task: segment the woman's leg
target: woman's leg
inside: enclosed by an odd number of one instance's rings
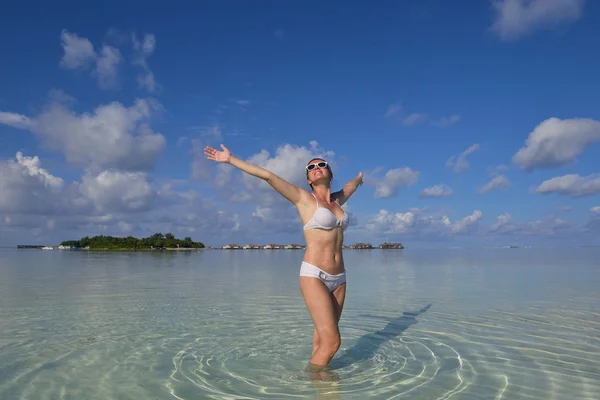
[[[330,295],[333,303],[336,315],[336,321],[339,326],[339,322],[342,313],[345,299],[346,291],[346,282],[333,291]],[[312,354],[313,356],[319,344],[319,337],[316,327],[313,333],[313,350]]]
[[[338,304],[338,297],[330,293],[324,283],[317,278],[300,276],[300,289],[314,324],[318,337],[318,345],[311,358],[310,363],[316,367],[325,366],[329,363],[339,348],[341,341],[338,327],[339,315],[341,315],[341,310]],[[339,297],[344,289],[337,288]],[[341,296],[342,300],[343,305],[343,296]]]

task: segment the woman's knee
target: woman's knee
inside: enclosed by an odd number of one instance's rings
[[[341,345],[341,339],[339,331],[335,330],[336,331],[327,332],[327,334],[321,336],[320,339],[319,346],[326,347],[324,348],[333,354],[333,353],[337,352]]]

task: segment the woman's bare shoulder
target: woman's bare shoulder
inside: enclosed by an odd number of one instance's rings
[[[315,203],[315,198],[312,194],[312,193],[306,190],[307,189],[300,188],[301,195],[300,196],[300,201],[299,201],[297,206],[306,208],[307,207],[314,207]]]

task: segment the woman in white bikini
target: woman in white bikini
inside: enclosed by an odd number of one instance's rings
[[[289,183],[280,177],[267,170],[232,156],[230,152],[225,146],[221,144],[222,152],[210,147],[205,147],[205,154],[208,159],[218,162],[228,163],[244,172],[262,179],[268,183],[284,197],[296,206],[302,220],[306,244],[306,250],[300,270],[299,286],[315,327],[313,338],[313,352],[308,366],[311,371],[317,372],[327,366],[340,347],[341,341],[338,325],[344,303],[346,291],[346,276],[342,252],[343,242],[343,233],[349,222],[348,216],[341,207],[362,183],[362,173],[346,184],[342,190],[331,194],[330,184],[334,174],[326,161],[319,158],[311,159],[306,167],[307,182],[312,189],[312,193]]]

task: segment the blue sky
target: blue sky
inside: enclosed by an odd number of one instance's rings
[[[107,3],[101,6],[64,2],[60,5],[9,3],[0,17],[2,63],[0,67],[0,246],[21,243],[50,243],[96,234],[145,236],[161,230],[219,246],[228,243],[304,243],[297,211],[262,182],[204,159],[202,147],[224,144],[237,156],[256,163],[307,189],[303,167],[312,156],[320,155],[331,161],[335,172],[334,191],[362,170],[366,181],[346,206],[353,224],[346,232],[346,243],[396,241],[416,246],[596,244],[600,226],[600,178],[596,159],[600,152],[600,122],[597,42],[600,32],[600,4],[582,0],[545,0],[467,1],[460,3],[431,0],[416,2],[383,1],[351,5],[339,2],[189,2],[172,9],[145,3]]]

